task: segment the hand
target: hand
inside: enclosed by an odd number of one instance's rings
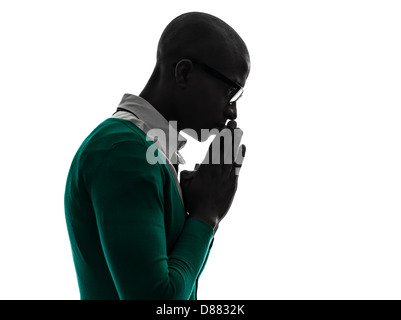
[[[190,217],[194,217],[209,223],[216,231],[220,222],[226,215],[231,205],[237,189],[238,177],[239,170],[246,151],[245,145],[239,145],[242,135],[242,131],[236,128],[236,121],[230,121],[229,125],[214,139],[203,162],[195,167],[196,171],[182,171],[180,177],[180,183],[182,190],[185,206]],[[225,146],[223,135],[225,130],[229,130],[233,136],[231,148]],[[220,143],[220,148],[217,147]]]

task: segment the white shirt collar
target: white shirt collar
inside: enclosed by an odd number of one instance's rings
[[[182,135],[178,133],[176,129],[147,101],[143,98],[138,96],[125,93],[118,107],[117,112],[112,116],[115,117],[124,118],[123,114],[118,115],[118,113],[124,112],[128,112],[141,121],[136,123],[141,130],[144,131],[151,140],[155,140],[154,132],[158,130],[162,131],[167,139],[167,141],[160,141],[161,137],[157,137],[160,142],[164,143],[166,149],[172,146],[174,150],[169,150],[169,160],[173,163],[185,164],[185,161],[179,152],[185,145],[187,141]],[[177,139],[177,141],[168,141],[171,139]],[[167,150],[161,150],[167,155]]]

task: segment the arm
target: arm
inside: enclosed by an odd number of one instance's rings
[[[109,152],[92,181],[90,190],[102,245],[109,268],[121,299],[188,299],[191,293],[197,277],[204,262],[213,234],[213,230],[207,223],[194,218],[187,218],[183,230],[171,252],[167,254],[166,236],[164,225],[164,212],[163,173],[159,165],[149,165],[143,155],[146,153],[146,146],[136,142],[123,142],[116,145],[114,149]]]

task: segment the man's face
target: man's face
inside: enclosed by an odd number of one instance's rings
[[[231,67],[221,68],[222,71],[214,69],[219,75],[211,71],[205,66],[194,62],[185,95],[185,104],[181,108],[185,127],[194,130],[197,134],[198,141],[204,141],[211,135],[205,135],[205,131],[201,135],[202,129],[222,129],[228,119],[233,120],[237,118],[237,107],[236,102],[230,104],[230,101],[239,89],[238,84],[244,87],[249,71],[249,64],[241,67]]]

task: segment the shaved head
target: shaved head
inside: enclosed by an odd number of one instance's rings
[[[169,23],[160,37],[157,50],[157,61],[151,77],[140,95],[154,106],[163,115],[165,119],[177,121],[178,130],[191,129],[197,133],[196,139],[203,141],[208,138],[201,134],[202,129],[222,128],[229,119],[233,120],[237,118],[237,103],[231,101],[236,94],[242,94],[244,87],[250,71],[250,57],[245,43],[235,30],[222,20],[209,14],[197,12],[191,12],[180,15]]]
[[[235,71],[233,69],[240,70],[244,73],[249,73],[250,63],[249,54],[246,46],[244,42],[235,30],[222,20],[212,15],[198,12],[191,12],[180,15],[168,24],[163,33],[159,41],[157,52],[157,59],[158,63],[174,63],[184,58],[193,58],[201,61],[229,76]]]

